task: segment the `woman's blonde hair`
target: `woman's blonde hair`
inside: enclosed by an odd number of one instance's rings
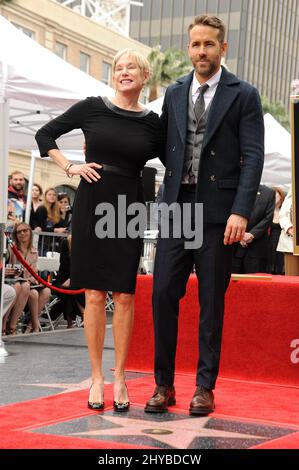
[[[127,54],[133,58],[136,62],[136,63],[142,72],[150,72],[150,65],[146,57],[142,54],[132,49],[127,48],[118,52],[114,57],[112,65],[112,73],[114,74],[115,72],[117,63],[122,56],[126,54]]]

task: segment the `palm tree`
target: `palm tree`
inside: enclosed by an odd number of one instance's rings
[[[165,87],[179,77],[189,72],[193,67],[182,51],[174,49],[168,49],[164,52],[161,51],[161,46],[159,45],[152,49],[148,57],[151,68],[151,76],[147,86],[149,89],[149,101],[152,101],[158,98],[158,88],[161,86]]]
[[[264,114],[269,113],[286,129],[289,131],[290,129],[290,123],[289,116],[286,111],[282,103],[277,102],[271,103],[269,99],[265,96],[261,96],[262,106]]]

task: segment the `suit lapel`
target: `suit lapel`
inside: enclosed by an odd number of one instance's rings
[[[185,145],[186,136],[187,122],[188,106],[189,92],[190,87],[193,77],[193,70],[190,74],[178,80],[178,84],[176,88],[173,89],[172,99],[172,103],[174,111],[175,118],[181,139]]]
[[[211,105],[211,108],[209,112],[206,130],[203,143],[203,148],[208,144],[224,117],[228,110],[239,94],[239,87],[235,85],[241,82],[233,74],[229,73],[223,68],[221,78]]]

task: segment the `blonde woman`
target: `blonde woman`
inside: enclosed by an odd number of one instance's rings
[[[144,108],[139,101],[140,94],[149,77],[149,63],[141,54],[131,50],[123,50],[115,56],[112,67],[114,85],[116,92],[114,98],[99,97],[90,97],[76,104],[61,116],[55,119],[38,131],[36,138],[42,157],[49,155],[69,176],[80,176],[81,180],[73,206],[71,268],[71,287],[86,289],[86,304],[84,316],[84,327],[90,355],[92,374],[92,382],[88,402],[90,408],[100,410],[104,409],[104,378],[102,366],[102,356],[106,321],[105,302],[107,291],[112,291],[115,307],[113,320],[115,356],[114,409],[121,412],[129,410],[129,399],[125,379],[125,365],[133,323],[136,277],[142,246],[142,238],[119,237],[117,228],[115,237],[102,238],[96,228],[101,219],[96,210],[100,203],[109,203],[115,210],[118,223],[118,195],[126,196],[126,205],[122,212],[126,216],[126,209],[130,203],[143,202],[143,193],[140,172],[148,159],[156,157],[160,143],[160,124],[158,115]],[[55,141],[57,137],[70,131],[75,128],[82,128],[86,143],[86,164],[72,165],[59,150]],[[125,222],[130,222],[128,216]]]
[[[34,229],[39,228],[43,231],[48,232],[62,233],[66,232],[66,227],[60,227],[61,222],[61,218],[59,205],[57,201],[57,194],[55,188],[48,188],[45,192],[43,204],[37,208],[35,217],[37,222],[37,227]]]

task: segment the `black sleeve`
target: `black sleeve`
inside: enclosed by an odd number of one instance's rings
[[[54,149],[59,149],[55,141],[58,137],[71,131],[74,129],[82,128],[87,110],[91,102],[91,98],[87,98],[79,102],[70,107],[67,111],[51,121],[38,130],[35,136],[37,142],[41,157],[48,157],[48,151]]]
[[[166,143],[167,139],[168,121],[168,116],[169,96],[170,96],[169,92],[169,88],[167,88],[164,98],[162,108],[162,112],[160,116],[161,134],[160,153],[159,157],[164,166],[166,166]]]
[[[253,227],[248,231],[257,239],[261,238],[268,229],[270,226],[273,219],[275,207],[275,198],[276,194],[275,191],[270,188],[266,188],[265,192],[266,192],[267,203],[264,212],[262,219]]]
[[[49,231],[53,231],[53,227],[52,230],[48,227],[47,220],[48,216],[46,207],[42,205],[37,208],[35,215],[36,227],[41,227],[42,231],[48,232]]]

